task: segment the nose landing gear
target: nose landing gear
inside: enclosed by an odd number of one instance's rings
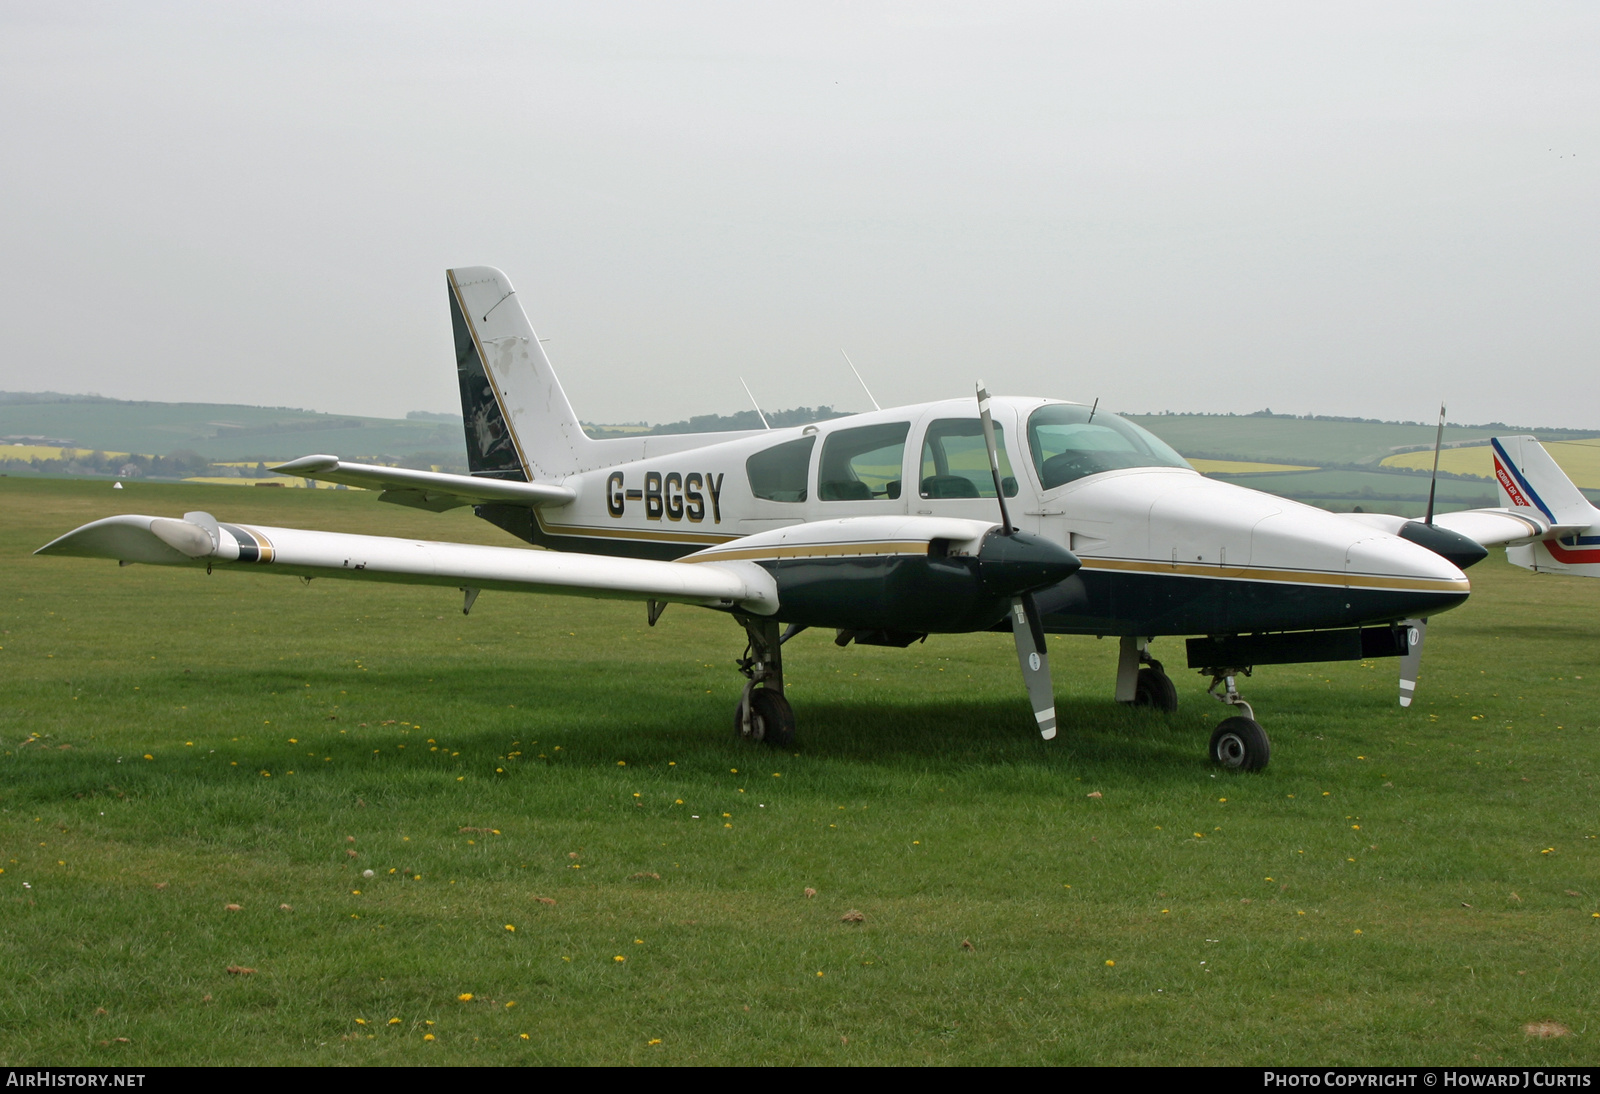
[[[1206,691],[1220,701],[1242,711],[1243,715],[1226,718],[1217,727],[1210,740],[1209,751],[1212,761],[1223,767],[1243,771],[1259,771],[1266,767],[1270,758],[1270,742],[1263,728],[1254,718],[1253,709],[1239,694],[1235,680],[1236,675],[1250,676],[1252,668],[1214,667],[1202,670],[1202,675],[1212,675],[1212,682]],[[1219,685],[1225,687],[1222,695],[1215,692]]]

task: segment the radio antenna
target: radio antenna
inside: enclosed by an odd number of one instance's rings
[[[749,388],[741,376],[740,381],[746,392],[762,423],[764,428],[768,430],[772,428],[765,417]]]
[[[841,353],[873,405],[875,410],[881,410],[881,407],[873,395],[859,372],[845,351],[841,347]]]

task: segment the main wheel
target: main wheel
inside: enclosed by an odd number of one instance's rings
[[[784,697],[775,691],[764,688],[754,688],[750,694],[750,723],[748,735],[744,731],[742,713],[737,707],[735,714],[735,732],[753,741],[759,741],[778,748],[792,747],[795,738],[796,722],[792,709]]]
[[[1241,717],[1230,717],[1218,725],[1211,738],[1209,748],[1211,759],[1222,767],[1244,771],[1259,771],[1267,766],[1270,756],[1270,743],[1262,727],[1252,719]]]
[[[1137,675],[1135,695],[1132,706],[1141,707],[1149,707],[1168,713],[1175,712],[1178,708],[1178,698],[1176,686],[1159,666],[1148,666],[1140,669]]]

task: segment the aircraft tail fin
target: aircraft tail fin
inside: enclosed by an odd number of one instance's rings
[[[1536,508],[1562,529],[1539,541],[1507,548],[1507,559],[1514,564],[1539,572],[1557,572],[1600,578],[1600,509],[1594,507],[1533,436],[1528,436],[1492,437],[1495,472],[1502,500],[1508,504]]]
[[[1585,526],[1600,518],[1600,514],[1534,437],[1524,435],[1491,438],[1495,473],[1503,505],[1530,507],[1540,510],[1553,524]]]
[[[533,482],[553,482],[594,463],[593,442],[584,432],[506,275],[490,266],[448,269],[447,278],[469,465],[472,475]]]

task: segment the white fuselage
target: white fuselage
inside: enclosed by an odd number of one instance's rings
[[[1052,610],[1052,629],[1110,633],[1244,631],[1324,627],[1391,619],[1460,602],[1470,588],[1459,568],[1425,548],[1337,514],[1201,476],[1186,467],[1137,467],[1099,472],[1047,490],[1025,435],[1029,415],[1052,400],[996,397],[993,412],[1015,494],[1006,501],[1013,525],[1063,544],[1080,557],[1090,593],[1077,608]],[[537,510],[539,540],[560,549],[672,558],[754,535],[743,555],[777,529],[836,518],[905,515],[997,521],[1000,513],[995,497],[925,497],[930,480],[923,440],[937,422],[977,419],[973,401],[950,400],[868,413],[807,426],[741,434],[725,441],[709,435],[620,440],[607,454],[642,456],[564,478],[577,497],[570,504]],[[876,468],[878,488],[859,497],[830,497],[823,461],[830,436],[841,431],[904,425],[905,437],[897,468]],[[814,437],[804,460],[765,498],[752,458]],[[1251,598],[1286,602],[1291,610],[1252,615]],[[1218,619],[1218,600],[1231,606]]]

